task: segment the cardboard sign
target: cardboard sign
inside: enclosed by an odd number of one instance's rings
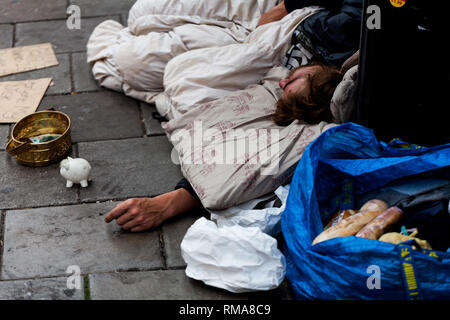
[[[0,123],[15,123],[25,116],[36,111],[51,81],[51,78],[42,78],[42,79],[18,81],[10,81],[0,82]]]
[[[58,63],[52,45],[49,43],[42,43],[44,44],[33,45],[14,48],[0,49],[0,76],[4,76],[17,73],[45,68],[48,67],[58,65]]]

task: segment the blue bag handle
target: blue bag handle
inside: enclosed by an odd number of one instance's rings
[[[402,263],[402,276],[405,293],[407,300],[423,300],[423,298],[420,289],[420,285],[418,281],[417,274],[415,266],[414,258],[412,254],[413,246],[414,244],[421,251],[429,256],[434,258],[439,259],[439,257],[435,251],[431,250],[422,249],[415,240],[408,240],[397,245],[397,250],[399,254],[400,259]]]

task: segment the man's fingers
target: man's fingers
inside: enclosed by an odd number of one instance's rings
[[[136,222],[140,222],[141,218],[138,217],[139,212],[134,208],[130,208],[132,209],[128,209],[127,213],[124,214],[117,218],[117,223],[119,226],[123,226],[125,224],[129,221],[135,219],[139,220]]]
[[[139,227],[141,222],[139,219],[136,218],[129,221],[121,227],[124,228],[122,229],[128,230],[132,229],[136,227]]]
[[[129,200],[123,202],[118,205],[105,216],[105,222],[110,222],[115,219],[116,219],[125,213],[130,206],[131,205]]]
[[[144,226],[140,225],[132,228],[131,229],[130,231],[133,232],[139,232],[147,230],[148,228]]]

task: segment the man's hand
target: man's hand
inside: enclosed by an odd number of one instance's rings
[[[162,199],[156,198],[132,198],[134,199],[129,199],[123,202],[118,205],[106,215],[105,220],[108,223],[115,219],[118,225],[120,225],[123,229],[135,232],[141,231],[159,226],[165,220],[171,215],[168,207],[168,203]]]
[[[281,3],[262,15],[259,22],[257,27],[272,22],[280,20],[288,14],[284,4],[283,0]]]
[[[108,223],[114,220],[124,229],[134,232],[138,232],[157,227],[162,224],[165,220],[197,208],[201,207],[200,201],[194,198],[187,190],[181,188],[176,190],[163,194],[153,198],[135,198],[126,200],[118,205],[105,216],[105,222]]]

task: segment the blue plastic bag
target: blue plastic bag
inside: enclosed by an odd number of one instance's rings
[[[398,141],[388,145],[378,141],[370,129],[352,123],[348,123],[327,130],[312,143],[306,149],[297,167],[292,181],[285,211],[282,215],[281,222],[287,266],[286,275],[297,299],[450,299],[450,252],[413,250],[410,242],[396,245],[375,240],[353,237],[341,237],[328,240],[312,246],[313,239],[323,231],[323,224],[329,216],[340,209],[353,208],[355,198],[384,186],[395,180],[428,172],[433,173],[448,172],[450,164],[450,144],[427,148],[412,146],[408,148],[399,148],[404,142]]]

